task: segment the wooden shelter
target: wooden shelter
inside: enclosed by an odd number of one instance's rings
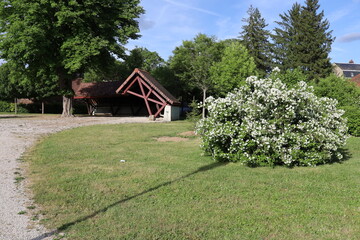
[[[132,95],[143,99],[147,109],[149,116],[153,115],[155,118],[158,117],[167,105],[178,106],[180,105],[180,102],[170,93],[157,81],[147,72],[140,69],[136,68],[133,72],[121,85],[115,92],[122,95]]]
[[[75,94],[74,98],[82,101],[86,103],[89,115],[92,115],[99,112],[108,112],[114,115],[147,115],[157,117],[164,115],[166,106],[168,108],[167,113],[172,114],[172,108],[179,108],[180,102],[147,72],[136,68],[130,76],[124,81],[101,82],[93,83],[83,83],[81,79],[76,79],[71,83]],[[171,116],[170,120],[174,118]]]

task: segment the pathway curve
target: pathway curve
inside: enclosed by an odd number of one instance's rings
[[[0,240],[32,240],[53,239],[46,234],[47,230],[37,222],[33,221],[27,214],[19,214],[19,212],[28,211],[27,207],[32,205],[29,195],[26,191],[25,183],[15,183],[15,179],[18,173],[21,172],[19,159],[29,146],[34,144],[41,136],[71,128],[82,126],[100,124],[112,124],[142,122],[149,122],[148,118],[142,117],[77,117],[66,119],[53,116],[26,116],[0,115]]]

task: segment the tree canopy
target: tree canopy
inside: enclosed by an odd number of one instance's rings
[[[199,34],[191,41],[184,41],[181,46],[175,48],[173,52],[174,55],[170,58],[170,66],[174,71],[176,75],[180,80],[190,91],[197,88],[202,90],[203,100],[206,98],[207,91],[213,87],[213,84],[210,73],[210,69],[214,63],[220,60],[223,47],[222,44],[218,43],[214,37],[203,34]]]
[[[260,75],[264,76],[271,71],[271,45],[269,41],[270,35],[270,31],[265,29],[268,25],[265,20],[261,15],[259,9],[252,6],[251,5],[247,12],[249,17],[242,20],[246,24],[242,26],[243,31],[240,34],[241,43],[246,47],[249,52],[249,55],[254,59],[255,63]]]
[[[275,57],[279,66],[283,69],[293,69],[300,67],[302,71],[308,75],[310,79],[317,79],[328,76],[332,72],[332,67],[330,63],[329,53],[331,50],[331,45],[334,40],[329,29],[330,26],[328,20],[324,18],[324,11],[318,12],[320,7],[317,0],[306,0],[305,6],[301,6],[296,2],[288,12],[280,15],[281,21],[277,22],[280,27],[275,28],[273,37],[275,44]]]
[[[250,76],[257,74],[256,70],[256,66],[254,61],[244,46],[238,42],[233,42],[225,46],[224,50],[220,61],[214,63],[210,70],[212,79],[217,95],[224,96],[229,92],[245,83],[245,79]]]
[[[121,59],[124,55],[125,49],[123,45],[127,43],[128,39],[137,39],[139,30],[137,19],[143,11],[139,4],[139,0],[88,0],[78,1],[72,0],[60,1],[50,0],[46,1],[38,0],[8,0],[0,2],[0,57],[8,61],[12,67],[12,71],[18,73],[26,81],[30,82],[39,81],[39,77],[45,80],[47,76],[56,75],[60,87],[65,98],[63,115],[70,115],[70,105],[68,100],[72,93],[70,83],[73,77],[89,68],[96,68],[101,67],[103,63],[114,62],[115,56]]]

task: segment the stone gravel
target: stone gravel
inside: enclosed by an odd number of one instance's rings
[[[18,182],[15,179],[23,173],[24,169],[21,169],[21,162],[19,160],[26,150],[36,142],[39,138],[48,134],[61,131],[66,129],[89,125],[150,122],[146,117],[84,117],[62,118],[55,116],[28,116],[0,115],[0,240],[32,240],[53,239],[55,231],[49,230],[40,225],[38,221],[32,220],[27,207],[32,206],[31,195],[27,188],[26,180]]]

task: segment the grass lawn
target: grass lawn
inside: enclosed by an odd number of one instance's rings
[[[238,164],[219,164],[212,161],[210,157],[201,155],[199,147],[200,140],[196,137],[188,137],[188,141],[176,142],[157,142],[154,138],[162,136],[176,136],[180,133],[191,130],[193,124],[181,121],[172,123],[101,125],[74,129],[58,133],[43,140],[33,149],[27,159],[31,165],[28,176],[31,180],[36,202],[42,208],[37,210],[44,215],[44,224],[51,228],[57,228],[65,231],[67,239],[322,239],[360,239],[360,138],[350,138],[347,145],[352,157],[345,162],[315,167],[296,167],[291,169],[284,167],[269,168],[265,167],[251,168]],[[126,160],[125,164],[119,160]]]

